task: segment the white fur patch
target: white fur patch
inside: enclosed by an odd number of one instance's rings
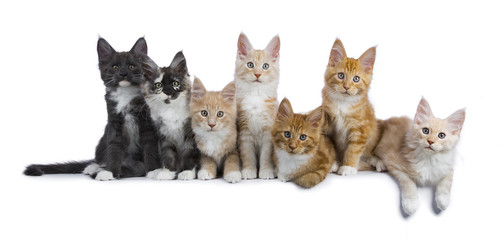
[[[123,80],[119,82],[119,86],[123,87],[127,87],[131,85],[131,83],[129,81]]]
[[[197,176],[198,174],[198,179],[202,180],[206,180],[215,179],[215,176],[211,173],[205,169],[201,169],[200,171],[199,169]]]
[[[146,176],[151,179],[158,180],[171,180],[175,179],[176,175],[176,173],[177,172],[168,170],[169,169],[159,168],[161,169],[156,169],[149,172],[148,172]]]
[[[89,164],[83,171],[83,173],[87,175],[91,175],[98,172],[99,171],[104,170],[102,169],[101,169],[99,165],[96,163],[91,163],[93,164]]]
[[[228,173],[223,177],[225,181],[229,182],[230,183],[236,183],[242,180],[242,176],[240,172],[240,171],[232,171]]]
[[[230,136],[230,128],[224,128],[214,131],[208,131],[201,128],[197,127],[193,129],[193,133],[194,132],[198,141],[205,144],[199,144],[202,146],[198,146],[200,149],[200,151],[218,161],[216,165],[220,165],[220,162],[224,154],[228,153],[230,151],[223,151],[223,143],[228,140],[228,138],[233,136]],[[236,135],[233,137],[236,138]]]
[[[272,168],[267,168],[263,169],[260,169],[259,172],[259,178],[264,179],[272,179],[276,178],[276,174],[274,169]]]
[[[354,175],[357,174],[357,169],[353,167],[349,166],[341,166],[338,171],[338,174],[342,176]]]
[[[422,185],[434,183],[434,184],[438,182],[448,174],[453,171],[454,161],[454,150],[445,153],[441,153],[427,152],[423,149],[417,149],[415,152],[417,157],[416,162],[412,163],[413,168],[420,174],[417,176],[412,176],[415,181],[419,184]]]
[[[309,160],[313,157],[313,154],[292,154],[280,149],[274,150],[278,160],[277,172],[278,171],[278,176],[282,176],[283,181],[290,181],[290,175],[296,172],[301,167],[307,164]]]
[[[408,198],[404,196],[402,196],[402,204],[403,210],[407,215],[411,215],[416,212],[417,208],[418,210],[419,202],[418,197],[410,198]]]
[[[140,95],[140,88],[135,86],[127,86],[125,87],[118,87],[115,92],[111,92],[110,96],[113,101],[117,102],[116,109],[116,113],[123,113],[128,111],[127,107],[128,107],[131,100]]]
[[[113,176],[112,172],[105,170],[99,171],[95,178],[95,180],[102,181],[106,181],[115,180],[115,178]]]
[[[257,178],[257,171],[253,169],[242,169],[241,173],[242,177],[242,179],[253,179]]]
[[[196,170],[194,169],[190,170],[187,170],[183,171],[178,174],[178,179],[181,180],[191,180],[196,178]]]
[[[339,168],[338,164],[335,162],[334,162],[332,166],[330,171],[333,173],[337,173],[337,172]]]

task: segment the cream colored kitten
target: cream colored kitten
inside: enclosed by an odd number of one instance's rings
[[[450,191],[452,183],[455,148],[458,142],[465,117],[465,109],[458,110],[446,119],[435,118],[427,101],[423,97],[418,106],[417,112],[413,121],[406,117],[398,117],[379,122],[383,130],[383,135],[375,149],[373,162],[379,170],[387,169],[398,181],[402,191],[401,198],[402,208],[407,215],[413,214],[418,207],[417,185],[435,185],[435,200],[438,208],[443,211],[448,207],[450,199]]]
[[[250,179],[257,178],[257,163],[259,158],[259,177],[263,179],[270,179],[275,178],[275,172],[272,160],[272,138],[270,130],[274,123],[277,103],[277,91],[279,80],[279,57],[280,41],[278,35],[273,38],[264,50],[255,50],[244,33],[239,35],[235,74],[236,92],[238,111],[238,124],[239,134],[238,143],[243,167],[242,172],[243,179]]]
[[[239,157],[236,142],[237,137],[236,120],[235,84],[232,82],[225,87],[221,92],[211,92],[206,90],[202,82],[195,77],[191,93],[190,110],[192,121],[191,125],[194,133],[197,146],[201,153],[201,168],[198,173],[198,179],[204,180],[216,178],[218,171],[223,169],[223,177],[227,182],[234,183],[239,182],[241,178]]]

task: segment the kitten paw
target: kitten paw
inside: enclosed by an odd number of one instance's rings
[[[172,180],[176,177],[176,173],[175,171],[171,171],[167,169],[155,169],[155,170],[148,172],[146,176],[148,178],[156,180]]]
[[[193,170],[187,170],[183,171],[178,174],[178,179],[181,180],[191,180],[196,178],[196,173],[195,169],[191,169]]]
[[[240,171],[232,171],[228,173],[224,176],[225,181],[226,181],[230,183],[236,183],[240,181],[241,181],[242,177],[242,173],[241,175]]]
[[[268,168],[266,169],[260,169],[259,172],[259,178],[264,179],[274,179],[276,176],[274,169],[270,169]]]
[[[448,194],[436,194],[435,200],[437,205],[438,209],[443,211],[446,210],[450,202],[450,195]]]
[[[91,175],[103,170],[104,169],[101,169],[99,165],[96,163],[91,163],[93,164],[89,164],[83,171],[83,174],[87,175]]]
[[[402,197],[402,207],[404,212],[409,216],[410,216],[415,213],[418,208],[419,204],[419,202],[418,198],[412,198]]]
[[[384,163],[382,162],[384,161],[379,160],[381,161],[377,161],[375,165],[377,173],[378,172],[386,172],[387,170],[387,169]]]
[[[246,180],[247,179],[253,179],[257,178],[257,171],[254,169],[243,169],[241,172],[242,178]]]
[[[339,168],[338,164],[335,162],[334,162],[332,166],[330,171],[333,173],[337,173]]]
[[[287,176],[286,176],[282,174],[278,174],[278,180],[280,180],[282,182],[287,182],[288,180]]]
[[[99,172],[98,173],[95,178],[95,180],[102,181],[116,180],[115,179],[113,176],[112,172],[105,170],[103,170]]]
[[[353,167],[349,166],[344,166],[340,167],[337,174],[342,175],[340,176],[355,175],[357,173],[357,169]]]
[[[199,170],[197,175],[198,179],[202,180],[206,180],[215,179],[215,176],[207,170],[205,169],[201,169],[203,170]]]

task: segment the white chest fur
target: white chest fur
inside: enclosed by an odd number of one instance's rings
[[[416,182],[421,185],[428,184],[435,184],[439,182],[443,178],[451,172],[453,171],[454,161],[454,155],[452,151],[446,153],[428,154],[418,154],[418,161],[413,164],[413,169],[419,174],[415,178]]]
[[[130,102],[136,97],[140,95],[140,89],[135,86],[128,86],[126,87],[118,87],[116,91],[112,92],[110,95],[111,99],[117,103],[116,108],[116,113],[123,114],[124,118],[123,135],[129,141],[127,144],[127,150],[130,154],[137,150],[139,142],[139,129],[134,117],[129,112],[131,107]]]
[[[209,131],[197,128],[193,129],[195,136],[197,140],[198,146],[202,153],[216,160],[219,166],[221,161],[225,154],[229,153],[233,149],[229,149],[229,147],[235,147],[235,144],[229,144],[230,141],[235,141],[236,137],[236,134],[231,134],[230,130],[225,128],[217,131]]]
[[[140,95],[140,88],[136,86],[128,86],[126,87],[118,87],[116,91],[111,92],[110,96],[111,100],[115,101],[117,103],[116,108],[116,112],[119,113],[124,113],[128,111],[129,111],[128,107],[131,100]]]
[[[308,162],[313,156],[312,154],[297,154],[293,155],[288,153],[283,150],[277,149],[275,152],[278,162],[277,171],[278,169],[278,176],[283,180],[287,181],[291,180],[291,175],[300,169],[299,168],[307,164]]]

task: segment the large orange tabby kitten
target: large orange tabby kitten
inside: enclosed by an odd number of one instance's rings
[[[278,177],[281,181],[292,181],[305,188],[310,188],[316,185],[325,179],[332,167],[336,158],[335,150],[330,139],[326,136],[321,134],[324,113],[322,108],[320,107],[307,114],[295,114],[288,99],[284,98],[280,104],[278,111],[276,120],[272,130],[274,150],[273,158],[276,164]]]
[[[337,38],[333,45],[325,75],[325,85],[323,89],[323,106],[328,118],[325,130],[332,138],[336,146],[336,151],[338,154],[338,159],[342,159],[342,165],[338,170],[338,174],[345,176],[345,175],[356,174],[361,157],[368,158],[372,156],[372,151],[378,139],[378,133],[374,110],[368,98],[368,91],[370,87],[375,59],[376,51],[375,47],[370,48],[357,59],[347,57],[345,50],[341,41]]]
[[[448,206],[450,199],[450,191],[452,183],[455,147],[458,142],[465,117],[465,110],[463,109],[457,111],[445,119],[435,118],[428,103],[423,97],[419,104],[413,121],[406,117],[397,117],[386,120],[380,123],[383,127],[382,137],[376,148],[374,161],[382,170],[386,168],[398,181],[402,191],[401,198],[402,208],[407,215],[413,214],[418,207],[417,185],[433,184],[436,188],[435,193],[435,199],[438,209],[445,210]]]
[[[277,104],[277,91],[279,80],[279,59],[280,41],[278,36],[273,37],[270,42],[264,50],[258,50],[254,49],[245,34],[241,33],[239,37],[235,73],[236,92],[238,111],[238,117],[239,137],[238,141],[242,166],[242,175],[243,179],[252,179],[257,177],[257,164],[259,158],[259,177],[263,179],[270,179],[275,178],[275,173],[273,163],[271,159],[272,151],[272,138],[270,130],[274,122],[274,118]]]
[[[236,141],[237,137],[236,120],[237,112],[235,98],[235,86],[234,82],[229,83],[221,92],[217,92],[207,91],[200,79],[195,77],[191,93],[190,108],[190,112],[192,120],[192,128],[195,135],[197,146],[201,153],[201,168],[198,173],[198,179],[206,180],[216,178],[218,171],[223,171],[223,177],[227,182],[234,183],[241,181],[240,164]]]

